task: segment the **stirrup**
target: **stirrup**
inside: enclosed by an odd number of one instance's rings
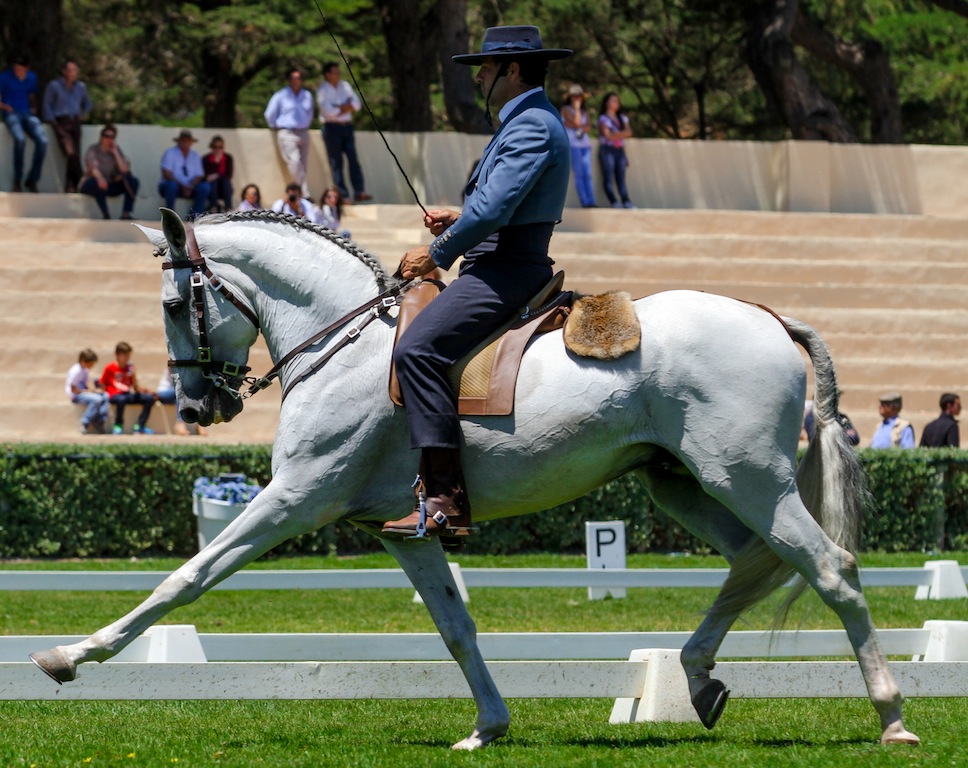
[[[415,479],[411,487],[418,489],[417,493],[419,516],[414,535],[405,537],[408,539],[422,539],[427,537],[427,528],[426,524],[427,516],[425,487],[422,482],[419,473]],[[444,526],[447,521],[447,517],[442,511],[438,510],[431,518],[440,526]]]

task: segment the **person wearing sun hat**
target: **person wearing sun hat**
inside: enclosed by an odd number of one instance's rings
[[[432,243],[407,250],[397,273],[406,279],[424,276],[439,268],[448,269],[463,255],[458,277],[417,316],[396,345],[394,361],[406,409],[412,447],[421,449],[417,503],[410,515],[383,525],[386,535],[413,536],[421,522],[420,505],[425,504],[428,535],[460,536],[472,532],[471,511],[460,455],[462,436],[455,399],[446,373],[449,367],[510,319],[553,278],[548,246],[555,224],[561,219],[570,175],[570,145],[557,108],[549,100],[543,88],[549,62],[572,55],[569,49],[545,48],[537,26],[505,26],[486,29],[479,53],[453,56],[455,62],[479,67],[475,79],[484,94],[486,112],[496,108],[499,127],[466,184],[464,211],[428,210],[423,222],[436,238]]]
[[[183,198],[193,200],[189,213],[189,218],[194,218],[207,210],[211,186],[205,179],[205,174],[201,158],[191,146],[198,141],[188,129],[182,129],[174,139],[175,146],[168,148],[161,158],[161,178],[158,188],[159,194],[165,198],[165,207],[174,210],[176,198]]]
[[[582,207],[586,208],[595,207],[595,203],[591,159],[592,145],[589,133],[590,116],[584,105],[585,101],[589,96],[579,84],[572,84],[567,90],[561,110],[561,114],[569,139],[571,151],[571,159],[576,189]]]

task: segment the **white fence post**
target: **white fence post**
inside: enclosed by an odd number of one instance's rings
[[[148,629],[145,634],[149,641],[145,661],[151,663],[186,663],[207,662],[207,658],[196,629],[194,625],[157,625]]]
[[[462,599],[465,604],[470,602],[470,599],[459,563],[449,563],[450,570],[456,584],[459,593]],[[413,599],[413,603],[422,604],[424,602],[416,590]]]
[[[669,649],[639,649],[631,652],[629,662],[647,662],[647,669],[641,698],[619,698],[615,700],[609,721],[613,724],[635,722],[699,722],[699,717],[691,703],[686,677],[679,660],[680,651]]]
[[[930,631],[928,643],[923,655],[911,657],[915,661],[935,662],[946,661],[968,661],[968,622],[962,621],[929,620],[924,623],[924,628]]]
[[[928,585],[917,586],[915,600],[932,600],[966,598],[968,594],[958,561],[951,560],[927,561],[923,567],[932,573],[932,582]]]
[[[625,521],[614,520],[603,522],[586,522],[586,552],[588,569],[626,569]],[[625,598],[627,594],[626,588],[614,587],[602,588],[588,587],[588,600],[598,600],[606,598],[609,594],[614,598]]]

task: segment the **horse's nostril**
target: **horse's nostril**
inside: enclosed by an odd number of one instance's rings
[[[199,416],[199,411],[194,408],[187,408],[181,408],[180,413],[182,420],[188,423],[197,423]]]

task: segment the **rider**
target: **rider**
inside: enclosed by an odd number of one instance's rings
[[[418,315],[400,339],[393,356],[406,408],[412,447],[422,449],[419,475],[418,502],[410,516],[383,524],[384,533],[414,535],[419,521],[419,493],[425,494],[427,534],[465,535],[471,531],[471,511],[460,462],[461,433],[456,400],[447,376],[447,369],[511,318],[552,279],[552,263],[547,251],[554,226],[561,218],[570,178],[570,145],[557,108],[548,100],[543,87],[549,61],[571,56],[570,49],[544,49],[538,28],[531,26],[489,27],[484,36],[480,53],[453,56],[454,62],[481,66],[475,78],[485,96],[488,118],[491,104],[498,110],[499,127],[466,185],[464,211],[428,210],[423,222],[436,238],[430,245],[408,249],[400,264],[399,273],[405,279],[427,275],[439,267],[447,269],[463,254],[459,277]]]

